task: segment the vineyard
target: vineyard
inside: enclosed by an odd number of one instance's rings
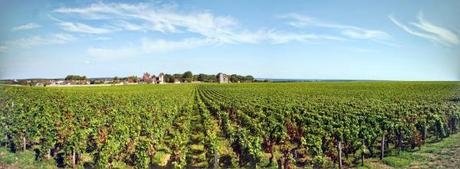
[[[366,158],[385,158],[390,152],[416,149],[426,143],[442,140],[460,129],[460,83],[456,82],[312,82],[306,83],[191,84],[171,85],[147,85],[55,88],[51,87],[24,87],[0,86],[0,132],[2,136],[0,142],[12,152],[31,150],[35,152],[35,160],[55,160],[58,167],[123,168],[127,167],[146,168],[172,167],[177,168],[343,168],[361,165]]]

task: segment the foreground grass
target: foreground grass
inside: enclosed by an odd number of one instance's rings
[[[13,168],[23,169],[34,168],[46,169],[57,168],[54,160],[48,160],[36,161],[35,159],[34,152],[32,151],[28,151],[13,153],[9,152],[5,147],[1,147],[0,150],[0,168],[10,168],[15,169]]]
[[[425,168],[429,169],[436,168],[441,169],[446,168],[456,168],[460,167],[460,133],[457,133],[436,143],[427,144],[421,147],[420,150],[410,151],[403,151],[398,154],[396,152],[392,155],[385,157],[382,162],[378,159],[369,159],[365,161],[365,166],[357,168],[368,168],[372,169],[389,168]]]

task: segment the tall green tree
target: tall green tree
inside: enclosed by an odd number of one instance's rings
[[[183,80],[187,82],[189,82],[193,81],[193,75],[191,71],[186,71],[182,76]]]

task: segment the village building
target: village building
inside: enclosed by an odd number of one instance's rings
[[[164,80],[164,73],[160,73],[158,76],[157,81],[158,84],[162,84],[165,83]]]
[[[35,86],[40,87],[46,86],[44,85],[46,84],[39,82],[35,83]]]
[[[145,72],[143,75],[142,80],[144,83],[152,83],[152,81],[151,77],[149,73]]]
[[[51,86],[55,86],[64,85],[65,81],[63,80],[50,80],[49,85]]]
[[[218,78],[218,82],[221,83],[229,83],[229,76],[225,74],[221,73],[220,72],[217,76]]]

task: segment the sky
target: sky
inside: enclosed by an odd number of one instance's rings
[[[155,75],[161,72],[170,73],[181,73],[189,70],[196,74],[201,73],[216,74],[220,72],[231,74],[252,75],[257,78],[334,79],[399,80],[460,80],[460,4],[458,0],[432,1],[422,0],[389,0],[385,1],[363,0],[301,0],[198,0],[176,1],[96,1],[78,0],[70,1],[48,0],[0,0],[0,79],[43,78],[62,78],[70,74],[85,75],[89,77],[106,77],[136,75],[141,76],[145,71]]]

